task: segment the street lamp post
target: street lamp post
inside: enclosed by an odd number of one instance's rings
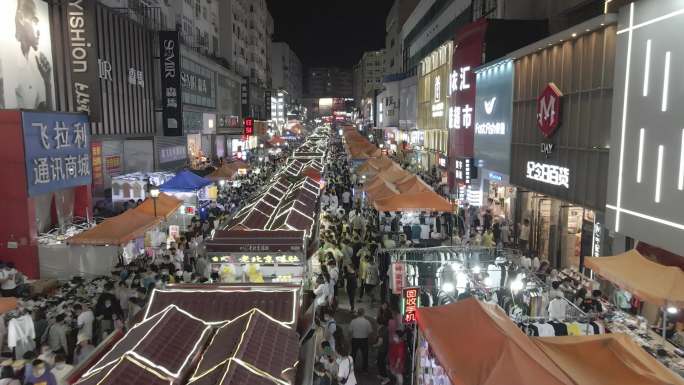
[[[153,200],[154,213],[155,219],[157,216],[157,199],[160,195],[160,191],[158,187],[153,185],[148,184],[149,188],[149,194],[150,196]]]

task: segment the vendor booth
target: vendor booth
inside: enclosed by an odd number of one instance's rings
[[[114,177],[112,179],[112,201],[115,205],[118,202],[125,202],[131,200],[145,200],[147,196],[149,183],[155,186],[163,184],[174,177],[175,173],[163,172],[155,172],[147,173],[137,172]]]
[[[217,188],[213,185],[211,180],[199,176],[187,170],[179,173],[174,177],[159,187],[161,191],[184,201],[183,210],[185,215],[193,216],[199,213],[201,217],[207,210],[202,210],[211,200],[215,200],[217,196]]]
[[[422,192],[401,194],[375,201],[374,206],[379,212],[402,211],[424,211],[449,212],[453,212],[453,204],[433,191],[424,191]]]
[[[255,283],[271,283],[275,282],[302,283],[305,278],[306,270],[306,240],[304,231],[283,231],[279,230],[265,231],[258,231],[229,230],[217,232],[212,240],[207,241],[207,253],[210,259],[212,271],[218,273],[221,283]]]
[[[416,317],[419,331],[417,341],[415,380],[418,385],[448,384],[459,385],[492,385],[496,384],[517,385],[541,384],[586,385],[626,384],[633,385],[661,385],[684,384],[684,380],[669,370],[626,337],[621,335],[534,338],[528,336],[496,305],[486,304],[472,298],[445,306],[429,308],[418,308]]]
[[[204,178],[214,181],[223,181],[230,180],[234,179],[237,175],[246,175],[251,167],[248,164],[241,161],[233,161],[235,162],[226,163],[211,173]]]

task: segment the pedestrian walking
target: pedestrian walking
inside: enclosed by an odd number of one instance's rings
[[[338,369],[337,376],[338,384],[343,385],[358,385],[355,375],[354,368],[354,361],[353,357],[349,353],[348,348],[346,344],[337,344],[337,351],[339,358],[337,359]]]
[[[344,277],[346,286],[346,290],[348,295],[350,307],[351,312],[354,313],[355,303],[355,296],[357,285],[357,276],[355,271],[352,265],[344,265]]]
[[[372,256],[367,256],[366,258],[367,262],[365,267],[364,290],[361,295],[366,294],[371,300],[371,304],[375,303],[374,289],[378,285],[379,281],[379,272],[377,264]]]
[[[351,354],[353,358],[356,358],[357,351],[361,351],[363,358],[362,365],[364,373],[368,371],[369,337],[373,330],[373,328],[369,320],[365,316],[365,310],[362,308],[358,308],[357,315],[351,322],[349,327],[351,335],[351,345],[352,349]]]
[[[378,338],[376,343],[374,346],[377,350],[377,355],[376,364],[378,371],[378,377],[381,381],[381,385],[384,385],[390,382],[387,367],[387,358],[389,350],[389,335],[387,326],[381,324],[378,329]]]

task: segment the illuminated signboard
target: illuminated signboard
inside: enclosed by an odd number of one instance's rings
[[[527,167],[526,177],[543,183],[569,188],[570,169],[556,165],[544,164],[528,160]]]
[[[403,289],[406,276],[406,271],[404,263],[392,263],[391,268],[391,282],[392,290],[393,294],[401,294]]]
[[[472,158],[457,158],[455,162],[455,167],[454,171],[455,179],[462,182],[466,185],[470,185],[472,179],[477,179],[477,169],[475,166]]]
[[[250,136],[254,134],[254,122],[253,118],[245,118],[244,121],[244,128],[243,135],[248,136]]]
[[[270,264],[297,265],[301,264],[301,260],[299,256],[293,255],[246,255],[238,256],[229,255],[225,256],[215,256],[211,257],[211,263],[240,263],[244,264],[248,263],[263,264],[269,265]]]
[[[560,124],[561,102],[562,93],[554,83],[549,83],[542,92],[538,98],[537,103],[537,123],[540,130],[545,137],[549,138],[553,135]]]
[[[462,105],[458,104],[449,107],[448,128],[453,129],[468,129],[472,127],[473,121],[473,114],[474,110],[472,104],[466,103]],[[465,91],[470,90],[471,86],[470,81],[471,73],[471,66],[464,66],[453,70],[450,76],[449,88],[452,99]]]
[[[442,154],[438,154],[437,157],[437,161],[439,168],[443,169],[447,169],[448,165],[448,157]]]
[[[592,257],[600,257],[602,253],[602,232],[601,223],[595,222],[593,227],[592,246]]]
[[[403,320],[405,324],[411,324],[416,322],[416,313],[419,306],[420,300],[420,288],[416,287],[411,287],[409,288],[404,288],[402,291],[403,313]]]
[[[510,175],[511,135],[513,84],[514,76],[513,63],[510,59],[478,70],[476,77],[476,100],[474,134],[474,153],[480,167],[485,170],[483,175],[489,176],[489,180],[502,181],[504,175]]]
[[[443,117],[444,113],[444,107],[445,103],[441,99],[441,77],[437,75],[434,79],[434,101],[432,105],[432,117]]]

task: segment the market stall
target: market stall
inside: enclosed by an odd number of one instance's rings
[[[306,240],[304,231],[264,230],[245,231],[241,230],[217,231],[213,239],[207,241],[207,251],[213,271],[218,274],[222,283],[246,282],[257,283],[285,282],[302,283],[305,278],[307,269]]]
[[[424,191],[422,192],[401,194],[378,200],[374,202],[374,207],[380,212],[400,211],[404,212],[409,211],[418,211],[449,212],[453,211],[453,204],[433,191]]]
[[[201,177],[187,170],[179,173],[174,177],[159,187],[160,191],[168,194],[180,199],[184,202],[183,209],[185,215],[193,216],[198,213],[202,216],[207,210],[202,210],[204,206],[208,205],[209,201],[215,200],[217,196],[217,188],[213,184],[211,180]]]
[[[165,183],[174,177],[175,173],[163,172],[151,172],[149,173],[137,172],[118,176],[112,178],[112,201],[115,205],[118,202],[125,202],[131,200],[142,200],[146,199],[149,184],[157,186]]]
[[[429,308],[418,308],[416,316],[419,330],[417,345],[415,374],[418,385],[436,384],[473,385],[497,384],[516,385],[543,384],[590,385],[622,384],[635,385],[684,385],[684,380],[669,370],[636,344],[627,336],[619,334],[595,336],[529,338],[497,305],[486,304],[472,298],[451,305]]]

